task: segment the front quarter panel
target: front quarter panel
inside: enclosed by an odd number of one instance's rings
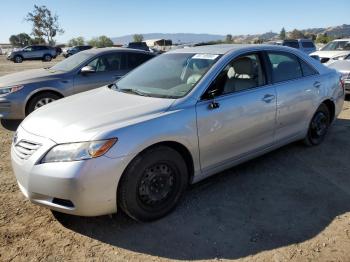
[[[195,106],[189,106],[184,108],[171,110],[157,115],[150,119],[126,126],[113,132],[99,134],[98,137],[118,137],[118,142],[107,152],[106,156],[112,158],[117,158],[127,156],[131,160],[138,154],[147,148],[158,143],[165,142],[176,142],[181,144],[186,147],[192,156],[195,172],[195,174],[200,171],[196,122]]]

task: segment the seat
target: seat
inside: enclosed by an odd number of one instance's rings
[[[237,59],[232,62],[231,66],[228,71],[227,75],[227,79],[225,83],[223,92],[224,94],[228,93],[235,92],[251,88],[257,86],[256,73],[255,67],[253,61],[248,57],[243,57]]]
[[[276,82],[287,81],[285,80],[295,79],[301,77],[302,74],[300,68],[299,64],[293,61],[284,61],[280,63],[279,63],[277,67],[274,71],[274,81]]]

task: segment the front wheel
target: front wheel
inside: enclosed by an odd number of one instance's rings
[[[186,164],[182,156],[174,149],[164,146],[159,146],[148,150],[136,157],[130,164],[121,178],[120,185],[118,189],[118,203],[125,213],[136,220],[145,222],[159,219],[171,211],[176,205],[183,195],[188,184],[188,172]]]
[[[26,111],[26,115],[27,115],[39,108],[48,104],[52,102],[61,98],[61,97],[56,94],[49,92],[45,92],[35,96],[29,101],[28,106]]]
[[[321,104],[314,115],[310,123],[307,135],[304,140],[304,143],[309,146],[312,146],[321,144],[325,138],[326,134],[327,135],[330,124],[330,113],[327,106],[325,104]]]

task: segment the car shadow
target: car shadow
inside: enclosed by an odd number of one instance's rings
[[[222,258],[233,259],[245,257],[267,250],[302,242],[314,237],[324,230],[336,216],[350,211],[350,178],[348,174],[350,120],[337,120],[325,142],[318,147],[305,147],[299,143],[295,143],[221,173],[190,187],[183,201],[172,213],[160,220],[150,223],[138,223],[128,218],[121,212],[112,217],[107,216],[88,218],[65,215],[56,213],[56,217],[64,227],[107,244],[133,251],[170,259],[192,260]]]
[[[1,119],[1,121],[0,121],[2,126],[6,129],[10,131],[16,131],[18,127],[23,120],[15,120]]]

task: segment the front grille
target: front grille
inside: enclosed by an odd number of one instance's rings
[[[15,152],[18,157],[23,160],[27,160],[35,151],[39,149],[41,145],[37,143],[24,140],[21,140],[21,141],[14,145]]]

